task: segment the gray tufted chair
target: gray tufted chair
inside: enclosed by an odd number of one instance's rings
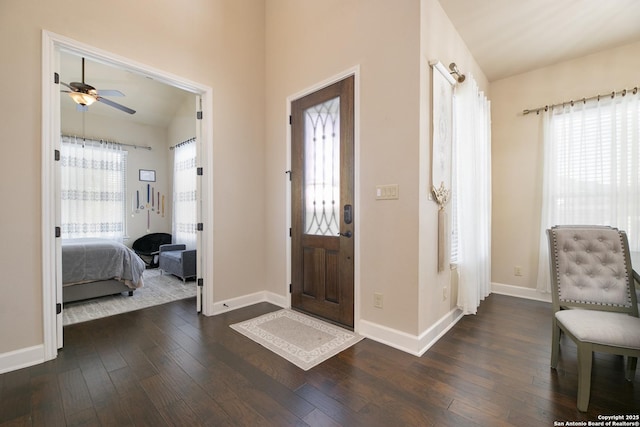
[[[560,347],[561,330],[576,343],[578,362],[578,385],[577,408],[583,412],[587,411],[589,403],[593,352],[603,352],[627,356],[626,379],[633,380],[640,351],[640,323],[626,233],[612,227],[596,226],[557,226],[547,230],[550,252],[550,260],[552,287],[552,298],[554,315],[553,322],[551,366],[554,370],[557,366]]]

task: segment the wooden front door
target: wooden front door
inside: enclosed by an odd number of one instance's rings
[[[353,328],[354,322],[354,80],[352,76],[292,102],[292,174],[292,291],[291,303],[293,308]]]

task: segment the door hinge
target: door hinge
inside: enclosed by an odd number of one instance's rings
[[[289,124],[292,125],[292,117],[293,116],[289,115]]]
[[[197,226],[197,231],[203,231],[203,223],[198,223]]]
[[[292,284],[289,284],[289,293],[292,293]]]
[[[292,237],[292,229],[290,226],[289,231],[289,237]]]
[[[197,282],[197,286],[199,287],[203,287],[203,278],[198,278]]]
[[[203,167],[198,167],[197,170],[197,175],[199,176],[203,176]]]
[[[60,161],[60,151],[56,149],[55,151],[54,149],[54,160],[56,161]]]
[[[197,118],[198,120],[202,120],[203,116],[203,112],[202,111],[198,111],[197,114]]]
[[[62,305],[61,303],[57,303],[56,306],[56,314],[60,314],[62,311]]]
[[[289,175],[289,180],[292,181],[292,172],[291,170],[287,170],[288,171],[284,171],[286,172],[284,173]]]
[[[59,84],[60,80],[59,79],[59,74],[56,72],[54,72],[54,82],[55,84]]]
[[[55,229],[55,237],[57,238],[61,237],[61,228],[58,226],[56,226]]]

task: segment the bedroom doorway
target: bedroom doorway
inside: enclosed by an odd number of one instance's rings
[[[167,87],[171,91],[180,91],[188,94],[194,113],[191,120],[191,137],[196,140],[196,162],[199,170],[208,171],[211,165],[212,139],[212,89],[183,79],[64,37],[44,31],[43,36],[43,271],[43,307],[45,360],[53,359],[63,344],[62,311],[62,273],[60,231],[60,169],[59,165],[62,125],[61,90],[71,89],[68,82],[61,79],[62,55],[69,55],[90,60],[102,67],[111,68],[112,76],[117,72],[127,73],[132,77],[142,78]],[[169,168],[166,164],[161,167],[137,167],[136,174],[140,173],[140,180],[135,180],[136,187],[135,196],[128,184],[126,194],[126,217],[142,216],[147,232],[153,231],[155,222],[160,228],[161,220],[169,211],[168,192],[162,194],[156,173]],[[212,253],[212,233],[199,231],[197,235],[196,251],[197,255],[196,294],[196,309],[206,314],[210,312],[208,300],[212,300],[212,284],[204,260],[208,251]],[[210,201],[204,194],[211,196],[212,183],[211,174],[197,172],[197,224],[212,224]],[[144,192],[144,185],[148,185],[146,197],[154,197],[143,216],[135,212],[133,198]],[[88,116],[80,115],[81,121],[75,124],[74,133],[95,137],[106,128],[95,127],[91,135],[87,133]],[[119,105],[133,104],[133,89],[128,87],[124,98],[107,98],[103,102],[108,107],[116,99]],[[112,113],[127,114],[122,108],[106,108],[98,102],[97,106]],[[130,239],[135,223],[125,222],[124,227]],[[102,83],[101,88],[121,91],[120,87],[107,87],[113,80]],[[153,171],[154,179],[149,175],[142,176],[142,171]],[[167,136],[167,140],[173,141],[179,132]],[[84,65],[82,71],[82,82],[86,81]],[[150,191],[151,183],[157,183],[158,187]],[[144,151],[139,147],[130,147],[134,151]],[[214,227],[210,226],[203,229],[210,231]],[[93,78],[87,75],[87,84]],[[157,98],[149,101],[158,103]],[[146,113],[140,108],[141,116]],[[168,180],[169,173],[162,179]]]

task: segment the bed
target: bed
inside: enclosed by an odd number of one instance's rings
[[[145,265],[143,261],[134,251],[122,244],[111,240],[92,238],[82,238],[80,239],[63,239],[62,244],[62,261],[63,303],[126,292],[132,295],[134,290],[143,286],[142,275],[145,269]]]

